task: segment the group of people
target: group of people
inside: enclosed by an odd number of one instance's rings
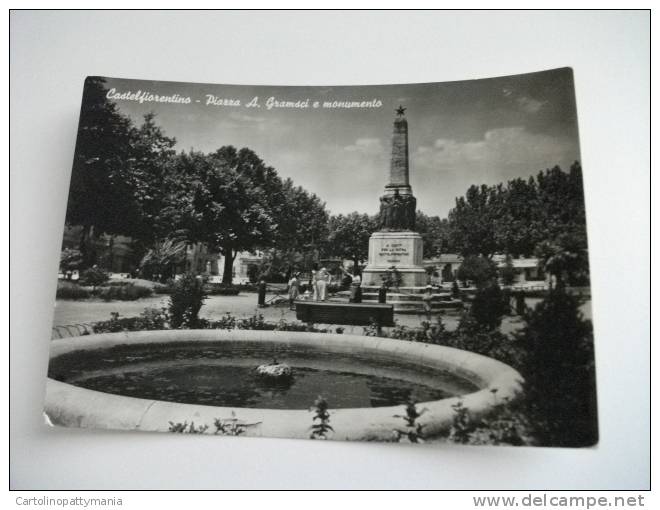
[[[331,276],[328,270],[323,266],[320,270],[316,265],[312,270],[308,284],[308,288],[311,294],[311,299],[315,301],[326,301],[328,297],[328,288],[331,280]],[[290,308],[293,309],[295,300],[300,297],[301,276],[301,272],[295,272],[292,276],[288,283],[288,293]],[[359,275],[352,275],[342,269],[345,274],[351,277],[351,290],[349,302],[361,303],[361,280]]]
[[[313,301],[326,301],[328,294],[328,287],[331,279],[331,275],[325,267],[319,269],[316,267],[312,270],[308,286],[311,291]],[[300,280],[301,273],[296,271],[292,276],[288,283],[288,294],[290,306],[293,310],[294,303],[300,294],[301,278]]]

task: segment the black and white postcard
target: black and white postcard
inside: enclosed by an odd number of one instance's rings
[[[573,70],[563,68],[528,74],[459,82],[361,86],[263,86],[202,84],[93,77],[85,80],[62,242],[44,413],[47,423],[57,426],[231,436],[397,442],[586,447],[598,443],[598,433],[588,245]]]

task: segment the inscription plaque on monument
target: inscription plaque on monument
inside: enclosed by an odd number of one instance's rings
[[[387,263],[395,264],[402,262],[402,258],[406,259],[409,255],[408,247],[401,242],[393,242],[391,243],[386,243],[380,250],[379,254],[380,258],[385,258]]]

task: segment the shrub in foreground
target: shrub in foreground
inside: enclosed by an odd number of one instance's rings
[[[93,324],[93,329],[94,333],[108,333],[128,331],[162,330],[169,329],[169,315],[166,309],[147,308],[137,317],[121,317],[115,312],[111,314],[111,319],[107,321],[101,321]]]
[[[91,286],[95,289],[97,287],[102,285],[108,281],[110,276],[109,273],[102,269],[97,266],[94,266],[83,271],[80,276],[80,283],[83,285]]]
[[[113,285],[105,287],[102,287],[96,290],[95,295],[106,301],[118,300],[123,301],[134,301],[141,298],[149,297],[153,294],[152,290],[146,287],[132,284],[128,284],[124,285]]]
[[[535,425],[535,435],[543,445],[575,447],[594,445],[598,439],[593,337],[591,322],[583,318],[579,309],[580,300],[559,288],[551,290],[546,299],[525,315],[526,326],[520,334],[520,342],[525,348],[525,356],[521,372],[525,380],[525,393],[528,404],[528,414]]]
[[[203,279],[199,278],[193,274],[189,273],[184,275],[172,285],[172,290],[170,296],[169,310],[170,318],[170,324],[172,328],[195,328],[200,326],[199,312],[207,296]]]
[[[91,296],[91,292],[87,289],[78,285],[73,284],[63,285],[58,285],[56,295],[56,299],[80,300],[89,298]]]

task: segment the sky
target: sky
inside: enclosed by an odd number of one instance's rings
[[[564,68],[522,75],[455,82],[393,85],[302,87],[224,85],[179,83],[107,78],[106,86],[117,94],[144,92],[156,95],[190,97],[190,104],[113,99],[121,111],[139,125],[144,115],[152,111],[165,134],[176,139],[176,149],[212,152],[225,145],[250,148],[281,175],[317,194],[334,214],[355,211],[376,214],[383,189],[388,180],[392,130],[396,107],[405,106],[409,129],[410,181],[420,211],[443,218],[472,184],[495,184],[519,177],[524,178],[556,165],[566,169],[580,157],[572,69]],[[371,101],[371,108],[323,108],[323,101]],[[267,107],[269,97],[279,101],[309,101],[309,108]],[[216,99],[233,100],[233,105],[207,104],[209,94]],[[248,106],[256,96],[259,106]],[[313,108],[313,101],[319,101],[320,107]]]

